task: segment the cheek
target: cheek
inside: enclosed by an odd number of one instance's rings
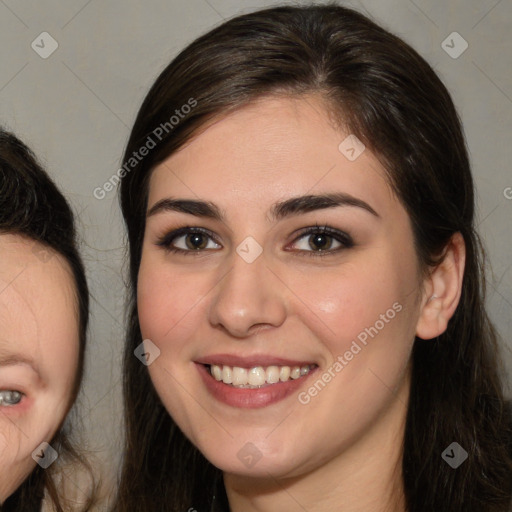
[[[32,453],[41,443],[47,439],[40,434],[36,437],[30,429],[23,425],[23,431],[2,415],[0,415],[0,500],[1,494],[7,492],[6,496],[10,495],[32,471],[36,467],[36,463],[32,457]]]
[[[34,396],[34,402],[37,409],[42,417],[48,417],[48,422],[59,424],[62,419],[71,405],[72,393],[75,387],[78,369],[79,351],[79,343],[77,338],[70,342],[70,336],[62,338],[58,341],[55,339],[53,344],[48,343],[46,351],[41,352],[45,355],[41,359],[41,366],[44,370],[47,377],[47,381],[43,388],[39,388]]]
[[[401,272],[392,264],[376,266],[380,272],[362,266],[314,280],[317,286],[312,287],[303,282],[305,302],[312,307],[316,304],[315,315],[302,314],[302,318],[312,318],[308,325],[328,351],[330,360],[317,378],[323,380],[318,385],[314,382],[299,398],[301,404],[310,404],[318,417],[326,415],[325,422],[335,410],[343,411],[345,424],[353,424],[354,431],[366,422],[371,420],[389,399],[389,389],[393,389],[400,383],[406,369],[414,339],[415,311],[410,283],[415,281],[403,268]],[[358,414],[347,415],[348,410]],[[333,436],[337,430],[333,424]],[[324,387],[331,390],[323,393]]]
[[[383,321],[388,326],[388,319],[394,320],[398,306],[392,307],[396,303],[403,303],[405,296],[405,290],[401,280],[390,267],[387,271],[375,272],[376,267],[373,263],[370,267],[351,265],[308,275],[290,276],[290,287],[299,298],[296,304],[302,310],[297,314],[308,323],[311,330],[315,331],[319,339],[327,340],[330,345],[339,345],[340,351],[361,333],[377,323],[380,328]]]
[[[0,456],[4,472],[6,468],[5,465],[11,465],[19,463],[30,457],[32,452],[38,444],[38,440],[40,436],[35,437],[27,422],[20,422],[14,423],[13,418],[8,418],[7,414],[0,416]]]
[[[8,449],[10,454],[21,452],[23,457],[30,454],[34,448],[44,441],[49,442],[64,419],[66,414],[69,395],[69,388],[65,389],[38,392],[36,396],[29,399],[25,399],[18,405],[11,407],[5,407],[0,414],[0,421],[2,437],[0,441],[8,439]]]
[[[72,405],[72,393],[75,386],[78,367],[78,340],[76,339],[71,342],[69,336],[61,339],[54,339],[54,344],[47,344],[47,349],[42,351],[44,357],[40,359],[40,364],[47,378],[46,383],[34,391],[28,400],[23,404],[23,408],[18,411],[19,422],[23,425],[23,429],[29,437],[31,445],[38,446],[42,441],[50,442],[65,418],[69,409]]]
[[[150,262],[143,257],[138,277],[137,296],[137,307],[140,326],[143,339],[149,339],[157,345],[161,345],[164,340],[170,341],[181,340],[197,327],[197,314],[204,314],[203,299],[206,297],[210,288],[206,278],[197,273],[174,272],[168,266]]]
[[[9,440],[3,431],[0,430],[0,460],[4,461],[5,460],[6,460],[7,449],[10,445]]]

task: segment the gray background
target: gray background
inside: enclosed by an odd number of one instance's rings
[[[197,36],[228,18],[240,13],[280,3],[272,1],[198,0],[108,0],[78,0],[56,1],[0,0],[0,124],[13,131],[33,148],[71,202],[78,216],[92,297],[92,314],[85,383],[78,407],[83,417],[83,427],[89,447],[115,468],[120,454],[121,404],[120,375],[124,314],[124,266],[123,231],[115,191],[100,201],[93,196],[93,190],[102,185],[117,171],[130,128],[142,99],[155,78],[177,52]],[[342,3],[363,11],[385,27],[403,38],[431,63],[449,88],[463,120],[477,185],[479,225],[491,262],[488,304],[491,315],[504,339],[503,353],[510,376],[512,372],[511,316],[512,306],[511,236],[512,201],[511,145],[512,121],[512,0],[362,0]],[[455,30],[469,43],[468,49],[456,59],[448,56],[441,44]],[[44,60],[30,45],[43,32],[48,32],[58,43],[58,49]]]

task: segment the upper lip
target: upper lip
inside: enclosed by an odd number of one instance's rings
[[[268,355],[239,356],[231,354],[215,354],[196,359],[195,362],[203,365],[232,366],[243,368],[251,368],[259,366],[263,367],[274,366],[288,366],[292,367],[299,366],[299,367],[315,363],[308,360],[294,360]]]

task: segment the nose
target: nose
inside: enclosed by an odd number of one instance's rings
[[[230,269],[215,289],[209,313],[211,326],[222,328],[234,337],[241,338],[247,337],[262,328],[281,326],[286,318],[286,286],[267,265],[263,254],[251,263],[247,263],[236,252],[233,256],[233,263]]]

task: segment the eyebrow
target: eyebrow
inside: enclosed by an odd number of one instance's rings
[[[5,351],[0,347],[0,367],[13,366],[18,366],[20,365],[27,366],[33,370],[36,373],[40,380],[42,380],[42,376],[38,366],[34,359],[24,355]]]
[[[313,211],[339,207],[356,207],[365,210],[377,218],[381,216],[366,202],[347,193],[329,193],[331,194],[312,195],[308,195],[293,197],[273,204],[270,210],[270,220],[275,222],[294,215],[303,214]],[[161,213],[171,211],[176,211],[200,217],[207,218],[224,222],[224,216],[218,206],[209,201],[186,199],[165,198],[154,204],[148,211],[147,216],[148,217]]]

